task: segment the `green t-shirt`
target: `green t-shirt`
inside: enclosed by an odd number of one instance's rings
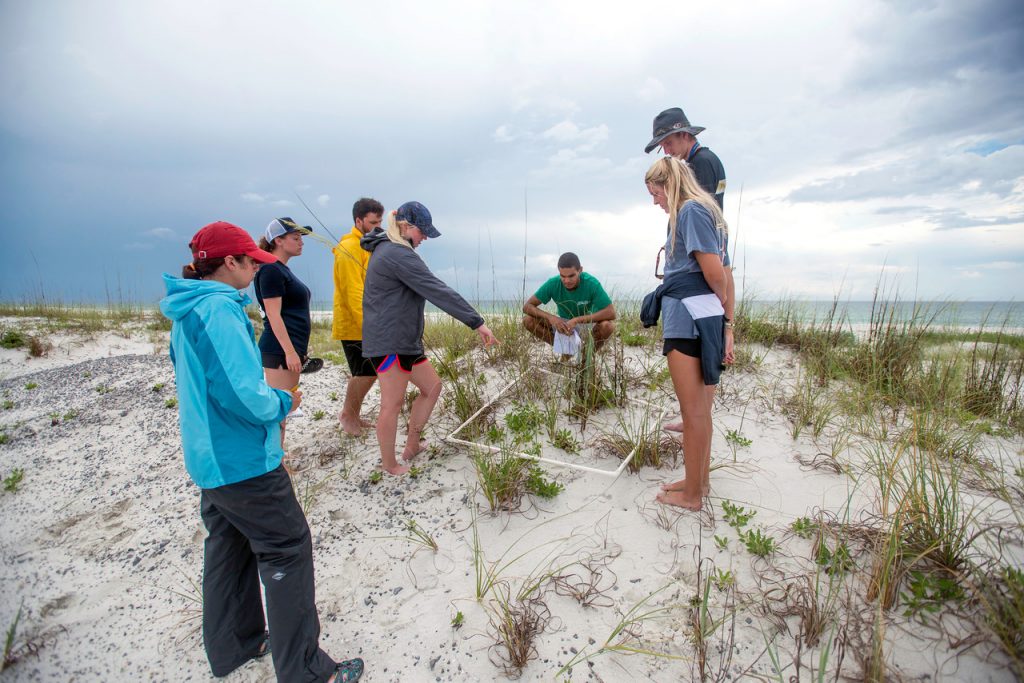
[[[580,277],[580,281],[575,289],[569,290],[564,287],[559,276],[554,276],[541,285],[534,295],[543,305],[554,299],[557,306],[558,315],[564,319],[593,314],[605,308],[612,303],[599,281],[584,270]]]

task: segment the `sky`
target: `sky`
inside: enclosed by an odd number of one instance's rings
[[[652,274],[667,219],[644,188],[643,176],[658,154],[643,154],[657,112],[679,105],[725,165],[728,181],[725,204],[740,295],[750,298],[869,299],[878,284],[906,299],[1024,300],[1024,5],[1018,0],[690,2],[396,2],[112,1],[0,0],[0,203],[5,215],[0,263],[0,299],[154,304],[162,294],[161,272],[180,273],[192,233],[211,221],[228,220],[258,236],[272,218],[286,215],[338,239],[352,228],[351,206],[361,196],[377,197],[389,210],[410,199],[426,204],[443,235],[417,250],[435,273],[471,300],[518,299],[554,274],[559,253],[572,250],[615,297],[638,297],[658,285]],[[332,257],[326,245],[308,239],[304,254],[289,263],[319,302],[330,302]]]

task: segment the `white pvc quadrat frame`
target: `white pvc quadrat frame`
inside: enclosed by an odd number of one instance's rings
[[[488,451],[492,453],[502,452],[499,447],[458,438],[457,434],[479,416],[489,407],[494,404],[507,392],[515,386],[530,372],[538,371],[557,376],[561,375],[540,368],[532,368],[522,374],[498,392],[495,396],[461,424],[446,437],[447,441]],[[510,453],[520,458],[576,470],[617,478],[631,462],[637,450],[637,445],[615,470],[608,470],[545,457],[523,452]],[[656,405],[644,400],[629,398],[629,402],[657,409]],[[658,423],[664,417],[665,408],[660,408],[658,416]]]

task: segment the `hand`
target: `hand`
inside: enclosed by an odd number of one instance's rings
[[[297,353],[293,350],[289,352],[286,350],[285,359],[286,366],[289,371],[297,373],[301,372],[302,367],[302,363]]]
[[[724,362],[727,366],[733,364],[735,359],[734,352],[734,337],[732,328],[726,328],[725,333],[725,339]]]
[[[292,398],[292,405],[291,410],[294,411],[300,407],[302,400],[302,392],[297,389],[291,392]]]
[[[552,315],[550,319],[553,326],[557,331],[563,334],[569,334],[570,330],[567,326],[567,321],[557,316]]]
[[[488,327],[484,324],[477,328],[476,331],[480,337],[485,349],[489,347],[500,343]]]
[[[564,322],[565,326],[564,334],[568,334],[571,335],[579,321],[577,317]]]

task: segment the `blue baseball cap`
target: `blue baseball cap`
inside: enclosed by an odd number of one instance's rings
[[[400,221],[405,221],[415,226],[429,238],[433,239],[441,236],[441,233],[436,229],[432,223],[432,217],[428,209],[421,203],[414,201],[403,203],[397,210],[396,219]]]

